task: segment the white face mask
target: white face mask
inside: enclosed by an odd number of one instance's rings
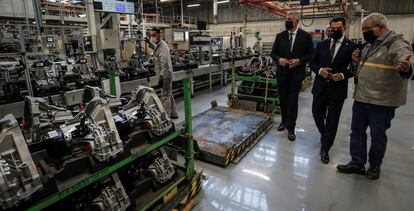
[[[150,39],[152,43],[158,44],[156,43],[158,43],[158,39],[155,37],[151,37]]]

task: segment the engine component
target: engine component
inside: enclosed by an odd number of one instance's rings
[[[48,104],[43,98],[36,98],[28,96],[25,97],[24,118],[25,124],[24,129],[24,133],[26,138],[26,142],[29,143],[39,141],[42,139],[41,135],[46,133],[51,130],[52,125],[61,124],[73,118],[71,111],[52,105]]]
[[[109,185],[101,189],[101,193],[98,197],[93,200],[91,204],[91,208],[92,210],[101,211],[111,210],[112,211],[123,211],[127,209],[130,205],[131,203],[127,194],[121,182],[117,173],[113,173],[111,177],[113,185]],[[110,183],[109,181],[105,183]]]
[[[36,92],[37,96],[44,96],[48,95],[52,93],[58,93],[60,84],[57,76],[53,74],[55,72],[50,70],[51,64],[52,63],[48,60],[38,60],[33,63],[31,72],[32,72],[33,77],[34,81],[34,89]]]
[[[141,127],[143,126],[149,128],[152,134],[157,136],[161,136],[166,134],[173,129],[173,124],[166,112],[163,106],[154,89],[147,87],[143,86],[139,86],[133,93],[133,97],[122,109],[119,115],[122,119],[127,120],[133,128]]]
[[[65,135],[65,140],[70,140],[74,143],[81,142],[85,142],[90,144],[92,151],[92,155],[99,161],[104,162],[116,157],[119,153],[123,151],[123,145],[118,133],[109,105],[108,101],[98,97],[89,102],[85,108],[85,111],[80,112],[71,120],[67,122],[65,126],[61,127]]]
[[[35,192],[43,187],[40,176],[37,171],[28,148],[25,142],[24,137],[20,129],[17,121],[13,115],[9,114],[0,120],[0,127],[1,129],[0,140],[0,206],[4,209],[14,207],[20,204],[23,200],[27,200]]]
[[[83,103],[86,104],[90,102],[93,99],[98,97],[104,99],[109,102],[109,107],[114,110],[116,110],[115,108],[122,106],[122,102],[114,96],[104,93],[102,89],[98,87],[89,86],[85,86],[83,96]]]
[[[170,182],[173,178],[177,171],[170,161],[163,147],[162,147],[149,153],[135,160],[132,164],[127,167],[120,169],[119,175],[124,186],[126,190],[130,195],[132,197],[138,197],[144,195],[152,190],[155,191],[162,187],[164,183]]]
[[[154,68],[148,63],[148,59],[144,56],[138,56],[137,54],[133,54],[128,62],[123,64],[122,70],[123,68],[124,72],[126,72],[128,76],[127,79],[130,80],[134,80],[136,79],[147,78],[148,81],[150,76],[154,76],[157,74],[154,72]]]
[[[131,206],[131,202],[130,198],[126,191],[126,186],[123,185],[117,173],[113,173],[107,176],[92,184],[78,191],[72,195],[66,198],[51,206],[49,210],[93,211],[123,211],[127,210]]]
[[[273,70],[270,67],[270,66],[272,62],[271,58],[266,56],[261,56],[257,57],[253,57],[246,66],[247,67],[238,72],[238,74],[246,75],[251,76],[257,74],[264,74],[264,72],[269,72]],[[271,76],[272,78],[274,77],[272,76]]]
[[[164,149],[165,148],[160,148],[159,153],[159,155],[155,155],[156,157],[153,163],[149,166],[147,170],[155,181],[162,184],[168,181],[173,177],[175,173],[175,169],[172,165]]]

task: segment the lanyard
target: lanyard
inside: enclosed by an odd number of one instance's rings
[[[367,59],[373,55],[378,50],[381,45],[391,33],[392,32],[388,32],[388,34],[386,36],[378,46],[374,49],[373,50],[373,45],[371,45],[367,52],[368,53],[366,53],[361,65],[360,70],[363,67]],[[372,49],[372,53],[371,51]]]

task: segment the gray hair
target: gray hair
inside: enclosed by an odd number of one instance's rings
[[[293,11],[289,12],[285,15],[288,16],[293,16],[298,22],[300,20],[301,14],[297,12],[291,12]]]
[[[388,26],[388,21],[386,17],[386,16],[381,13],[373,13],[365,17],[362,21],[364,22],[368,20],[371,20],[375,26],[389,27]]]

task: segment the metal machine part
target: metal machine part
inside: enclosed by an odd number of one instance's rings
[[[31,71],[32,73],[34,82],[33,85],[35,92],[36,96],[46,96],[50,94],[52,94],[59,93],[60,89],[60,83],[58,75],[55,75],[55,71],[51,71],[51,62],[48,60],[38,60],[33,63]]]
[[[113,185],[109,185],[101,189],[101,194],[93,200],[91,204],[91,208],[92,210],[101,211],[111,210],[112,211],[123,211],[127,209],[131,204],[130,200],[121,182],[117,173],[111,174],[111,178]],[[110,183],[109,181],[105,183]]]
[[[165,152],[164,148],[160,148],[159,151],[159,155],[156,155],[156,156],[153,163],[149,166],[147,170],[155,181],[162,184],[168,181],[173,177],[176,172],[169,159],[166,152]]]
[[[128,62],[124,63],[122,68],[123,70],[127,75],[127,80],[132,80],[144,78],[150,79],[148,78],[157,74],[154,71],[154,69],[149,62],[147,57],[146,57],[142,55],[133,54],[129,60]]]
[[[81,83],[84,84],[88,84],[95,81],[99,80],[99,79],[94,73],[91,68],[88,67],[87,60],[84,56],[80,56],[75,60],[74,71],[78,73],[79,73],[82,80]]]
[[[28,94],[24,73],[24,65],[20,59],[13,57],[4,57],[0,59],[0,104],[7,103],[18,101],[23,99],[21,97]]]
[[[84,142],[89,144],[91,148],[91,153],[94,158],[101,162],[109,161],[123,151],[123,144],[118,133],[109,105],[108,101],[97,97],[87,104],[84,111],[79,112],[74,118],[61,127],[65,137],[65,140],[70,140],[74,143]]]
[[[83,96],[83,103],[86,104],[90,102],[92,100],[96,98],[100,98],[104,99],[109,102],[109,106],[112,110],[112,108],[117,108],[123,105],[122,104],[120,100],[121,99],[116,98],[116,97],[106,93],[100,88],[98,87],[89,86],[85,86]]]
[[[145,126],[150,128],[150,132],[154,135],[158,136],[162,136],[170,132],[173,127],[173,123],[167,114],[163,106],[154,89],[147,87],[143,86],[139,86],[133,93],[132,98],[122,109],[119,116],[126,120],[133,128],[141,126]]]
[[[173,53],[172,51],[171,58],[173,66],[173,71],[179,71],[185,69],[186,69],[186,65],[184,63],[181,58],[175,50]]]
[[[29,143],[41,141],[42,137],[41,136],[51,130],[54,125],[58,125],[63,124],[67,121],[73,118],[72,112],[63,108],[48,104],[43,98],[36,98],[28,96],[25,97],[24,118],[24,133],[26,138],[26,142]]]
[[[120,170],[119,175],[124,186],[127,191],[130,195],[134,197],[138,197],[147,193],[151,188],[154,192],[164,184],[172,180],[177,171],[172,164],[165,151],[163,147],[159,148],[139,158],[135,161],[129,166]]]
[[[9,114],[0,120],[0,129],[1,127],[0,139],[0,206],[4,209],[15,207],[19,205],[23,201],[28,199],[35,192],[43,187],[41,180],[26,143],[17,121],[13,115]]]
[[[272,63],[272,62],[271,58],[266,56],[257,56],[259,57],[255,57],[251,58],[249,62],[246,66],[246,68],[240,70],[238,73],[244,75],[264,74],[264,72],[270,72],[274,70],[270,67]],[[271,78],[275,77],[273,76],[275,75],[271,74]]]

